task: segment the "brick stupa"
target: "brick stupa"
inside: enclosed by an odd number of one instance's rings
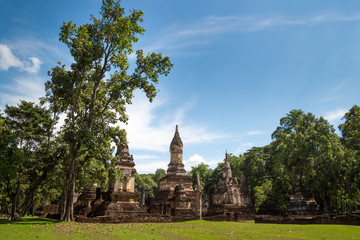
[[[240,220],[246,218],[249,213],[251,213],[251,205],[249,192],[245,183],[245,177],[242,173],[240,185],[235,177],[232,176],[230,164],[227,158],[227,152],[225,158],[223,172],[223,177],[219,180],[218,185],[212,197],[211,205],[208,211],[208,216],[217,216],[216,220],[224,220],[235,221]]]
[[[193,179],[186,175],[183,162],[183,144],[177,126],[176,127],[175,133],[170,145],[170,152],[171,156],[166,176],[160,180],[160,189],[151,203],[150,209],[150,213],[155,214],[159,214],[182,218],[195,218],[195,203],[196,197],[193,188]]]
[[[96,198],[91,203],[91,211],[83,217],[79,216],[77,221],[86,222],[139,222],[148,217],[145,207],[140,205],[138,201],[138,195],[135,191],[135,175],[136,173],[135,164],[133,160],[133,156],[129,154],[129,149],[127,144],[119,144],[117,150],[116,157],[117,159],[115,168],[120,176],[116,178],[115,183],[111,185],[108,191],[101,191],[101,188],[96,189]]]

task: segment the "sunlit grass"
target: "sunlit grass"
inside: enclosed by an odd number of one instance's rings
[[[0,239],[106,239],[169,239],[173,240],[178,239],[360,239],[360,226],[332,225],[322,225],[258,224],[251,222],[219,222],[197,221],[191,221],[176,223],[135,223],[113,224],[68,223],[46,219],[34,218],[29,217],[19,222],[11,223],[7,222],[4,218],[0,219]]]

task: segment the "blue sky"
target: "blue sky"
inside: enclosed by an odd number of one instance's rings
[[[184,143],[184,161],[187,171],[193,165],[204,162],[214,167],[223,159],[225,151],[238,155],[255,146],[263,146],[271,142],[271,134],[278,126],[280,118],[293,109],[301,109],[326,118],[337,128],[344,113],[360,101],[360,5],[357,1],[305,0],[299,1],[274,0],[123,0],[122,5],[127,9],[137,9],[145,12],[143,25],[147,30],[134,47],[159,52],[169,56],[175,67],[167,78],[162,77],[158,86],[160,93],[151,105],[141,92],[137,92],[132,105],[128,107],[129,125],[121,127],[127,128],[130,151],[133,155],[139,173],[153,172],[158,168],[166,169],[170,159],[169,146],[177,123]],[[90,14],[97,15],[101,4],[100,0],[32,0],[0,0],[0,106],[3,110],[5,104],[17,104],[20,99],[35,101],[44,94],[44,82],[48,80],[47,71],[59,61],[69,65],[72,60],[66,47],[57,40],[62,22],[72,20],[79,25],[89,21]]]

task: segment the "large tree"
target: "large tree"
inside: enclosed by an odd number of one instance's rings
[[[6,116],[2,121],[2,125],[0,149],[0,185],[5,186],[5,194],[10,201],[9,204],[11,206],[10,215],[10,220],[17,220],[26,213],[33,203],[36,192],[52,171],[58,162],[59,156],[57,145],[53,138],[53,131],[57,116],[53,116],[47,109],[30,102],[22,101],[16,106],[6,106],[5,112]]]
[[[360,152],[360,107],[356,105],[355,105],[344,115],[345,122],[339,126],[339,128],[342,134],[342,139],[344,143],[344,145],[350,149]]]
[[[271,158],[267,163],[270,174],[274,181],[273,187],[277,187],[281,189],[284,194],[289,194],[295,191],[296,184],[299,184],[302,191],[310,191],[315,198],[322,206],[325,212],[329,212],[332,208],[336,208],[335,204],[339,190],[343,189],[343,182],[345,182],[346,167],[350,158],[346,156],[346,152],[333,128],[323,117],[317,118],[312,113],[305,113],[300,110],[293,110],[280,120],[280,125],[274,132],[272,136],[275,141],[272,143],[273,147],[273,153]]]
[[[268,177],[266,173],[265,164],[271,155],[271,149],[269,145],[264,147],[254,147],[244,153],[244,160],[242,165],[242,169],[246,178],[246,183],[250,193],[252,203],[256,210],[266,199],[267,201],[267,196],[269,188],[269,184]]]
[[[74,197],[76,168],[79,163],[78,159],[86,159],[87,155],[95,156],[98,151],[110,148],[111,138],[119,142],[120,128],[113,126],[119,122],[127,122],[127,117],[125,110],[126,104],[130,104],[135,89],[142,89],[151,102],[157,92],[155,85],[158,81],[160,75],[169,73],[172,65],[168,57],[163,57],[162,54],[152,53],[145,55],[142,50],[137,50],[135,55],[136,59],[134,67],[130,68],[129,58],[133,53],[133,43],[138,41],[137,34],[143,34],[145,30],[138,23],[143,21],[143,11],[130,10],[129,15],[125,15],[124,9],[120,7],[120,1],[110,0],[103,0],[99,18],[91,15],[91,22],[78,26],[71,21],[63,24],[60,35],[60,40],[67,45],[74,60],[69,69],[60,63],[50,71],[51,80],[46,83],[47,98],[54,110],[66,113],[66,119],[62,131],[69,153],[69,158],[66,164],[66,185],[64,189],[64,196],[62,216],[62,220],[72,221],[74,219],[73,212],[73,201]],[[129,69],[133,69],[132,74]]]
[[[344,118],[345,122],[339,126],[339,128],[342,134],[342,138],[341,139],[344,145],[347,147],[350,154],[354,154],[353,160],[348,167],[347,181],[347,188],[351,190],[349,190],[349,196],[353,200],[353,204],[355,208],[355,210],[360,203],[360,163],[359,165],[360,159],[360,108],[358,105],[354,105],[345,115]]]

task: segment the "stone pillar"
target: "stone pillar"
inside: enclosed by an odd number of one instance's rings
[[[142,206],[145,206],[145,192],[146,191],[142,190],[141,201],[142,199]]]
[[[195,213],[196,219],[202,220],[202,192],[200,178],[198,171],[196,174],[197,175],[197,179],[196,192],[196,200]]]

